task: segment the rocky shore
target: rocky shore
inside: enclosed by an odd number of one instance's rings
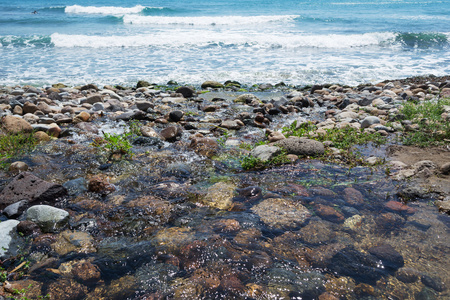
[[[365,299],[382,298],[403,299],[442,299],[449,296],[450,268],[444,254],[448,251],[450,198],[450,135],[445,126],[450,122],[450,104],[444,105],[439,122],[445,127],[426,133],[435,138],[430,145],[403,145],[405,135],[423,130],[421,125],[436,123],[428,115],[409,120],[402,109],[408,102],[416,104],[450,98],[450,78],[430,76],[350,87],[336,84],[301,87],[265,84],[246,87],[237,82],[204,82],[201,87],[179,86],[173,83],[160,87],[141,80],[135,87],[85,85],[69,88],[61,84],[42,88],[22,86],[0,88],[0,106],[2,130],[2,164],[4,168],[0,173],[0,209],[3,214],[0,225],[0,298],[17,297],[63,299],[268,299]],[[344,150],[330,134],[353,129],[362,137],[373,136],[385,141],[377,148],[373,141]],[[30,134],[34,145],[30,151],[11,154],[7,137]],[[358,161],[350,153],[359,151]]]

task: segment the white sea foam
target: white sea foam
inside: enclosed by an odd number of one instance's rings
[[[126,24],[138,24],[161,25],[198,25],[202,26],[213,25],[238,25],[259,24],[273,22],[291,22],[301,16],[297,15],[283,15],[261,16],[223,16],[211,17],[207,16],[193,17],[178,17],[156,16],[147,16],[125,15],[122,20]]]
[[[181,47],[188,47],[193,48],[209,46],[214,47],[238,47],[259,49],[276,48],[328,48],[339,49],[359,47],[376,46],[392,43],[396,36],[396,33],[372,33],[348,35],[340,35],[336,34],[326,35],[277,34],[246,32],[248,33],[222,32],[219,34],[215,34],[208,30],[198,30],[194,32],[181,30],[175,30],[173,31],[164,31],[152,34],[146,34],[126,36],[103,36],[71,35],[55,33],[51,35],[51,41],[57,47],[64,47],[68,48],[77,47],[102,48],[109,47],[142,47],[155,46],[172,48]]]
[[[125,7],[103,6],[99,7],[95,6],[87,6],[74,5],[65,7],[65,13],[72,14],[93,14],[114,15],[137,14],[143,11],[146,7],[141,5],[137,5],[133,7]],[[154,8],[157,9],[163,9],[161,8]]]

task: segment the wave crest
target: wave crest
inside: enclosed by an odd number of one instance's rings
[[[137,14],[138,14],[149,8],[141,5],[137,5],[133,7],[126,7],[104,6],[99,7],[93,6],[87,6],[73,5],[65,7],[65,13],[70,14],[91,14],[114,15]],[[162,9],[161,7],[156,9]]]

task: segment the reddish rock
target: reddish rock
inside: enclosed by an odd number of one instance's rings
[[[218,143],[214,140],[209,138],[193,138],[190,143],[189,148],[192,149],[199,154],[207,157],[211,157],[215,155],[218,151],[219,147]]]
[[[239,278],[234,274],[227,274],[221,279],[220,286],[222,289],[230,291],[236,293],[242,292],[245,288],[245,287]]]
[[[100,280],[101,274],[99,269],[97,265],[95,265],[88,261],[83,260],[74,264],[71,271],[75,278],[76,279],[82,282],[88,283],[92,283],[96,282]]]
[[[61,278],[59,280],[54,282],[50,283],[47,290],[49,295],[52,300],[70,300],[83,299],[86,295],[88,291],[87,287],[71,279]]]
[[[213,223],[213,228],[215,232],[223,232],[228,233],[235,232],[239,231],[241,227],[239,222],[237,220],[231,219],[221,219],[223,220],[219,220]]]
[[[385,204],[384,206],[388,209],[398,212],[403,212],[409,214],[414,214],[416,211],[416,209],[410,207],[400,202],[394,201],[390,201],[386,203]]]
[[[22,172],[13,179],[0,193],[0,209],[3,209],[7,206],[21,200],[28,200],[31,205],[45,203],[54,203],[58,197],[61,197],[67,195],[67,190],[61,185],[45,181],[40,179],[29,172]]]
[[[162,137],[167,141],[172,142],[176,140],[177,138],[177,137],[181,136],[182,132],[182,129],[178,127],[175,126],[171,126],[164,129],[160,132],[161,137]]]
[[[21,221],[17,226],[17,232],[18,232],[24,236],[37,236],[41,234],[42,233],[40,227],[35,223],[31,221],[27,220],[23,221]]]
[[[100,174],[93,177],[89,180],[88,186],[88,190],[91,192],[99,193],[104,194],[108,194],[115,191],[115,189],[114,185],[110,184],[108,176],[101,174]]]
[[[316,214],[322,218],[323,219],[333,222],[340,223],[338,222],[342,222],[345,220],[344,215],[333,208],[329,206],[318,204],[315,209]]]
[[[346,202],[350,205],[354,206],[358,206],[364,204],[364,198],[362,194],[362,193],[355,189],[350,187],[347,187],[349,188],[344,189],[344,198]]]

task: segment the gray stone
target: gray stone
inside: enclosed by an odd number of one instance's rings
[[[40,227],[43,232],[54,232],[66,225],[69,219],[69,214],[67,211],[50,206],[46,205],[37,205],[32,207],[27,210],[27,220],[35,222]]]
[[[16,230],[17,226],[20,222],[16,220],[8,220],[0,223],[0,258],[16,255],[20,244],[21,244],[21,239]]]
[[[194,96],[196,94],[194,89],[190,87],[184,86],[182,86],[176,90],[176,93],[178,93],[182,94],[184,98],[190,98]]]
[[[238,130],[244,126],[244,124],[239,120],[223,120],[220,126],[221,127],[228,129],[234,130]]]
[[[100,102],[103,102],[102,96],[100,95],[94,95],[90,96],[84,100],[81,100],[80,102],[81,104],[85,103],[92,104]]]
[[[378,117],[374,116],[367,116],[361,123],[361,128],[367,128],[373,125],[374,124],[378,124],[380,123],[380,119]]]
[[[265,145],[261,145],[256,147],[250,152],[250,155],[261,160],[261,161],[265,162],[273,158],[278,155],[282,152],[281,148],[274,146]]]
[[[323,155],[325,151],[324,145],[321,142],[309,139],[294,137],[289,137],[289,138],[278,141],[274,143],[276,145],[286,150],[288,154],[302,155],[307,156],[312,156]]]
[[[20,216],[23,212],[28,204],[28,201],[26,200],[22,200],[8,206],[3,210],[3,214],[10,219],[16,218]]]
[[[146,101],[137,101],[135,102],[136,106],[139,110],[146,111],[150,108],[154,108],[154,104],[150,102]]]
[[[63,187],[67,189],[69,195],[77,195],[79,194],[87,191],[87,184],[86,180],[82,177],[68,181],[63,184]]]

